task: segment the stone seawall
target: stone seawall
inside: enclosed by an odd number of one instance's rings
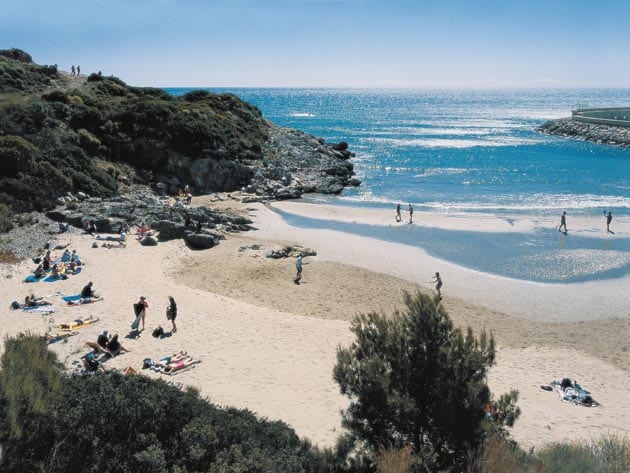
[[[630,128],[581,122],[568,118],[548,121],[536,129],[543,133],[599,143],[617,146],[630,147]]]

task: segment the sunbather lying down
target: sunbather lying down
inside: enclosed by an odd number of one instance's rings
[[[173,374],[187,369],[201,362],[202,360],[194,359],[185,352],[181,352],[174,355],[162,358],[157,362],[144,363],[149,365],[150,369],[165,374]]]
[[[601,406],[590,394],[590,392],[583,388],[575,381],[568,378],[564,378],[561,380],[554,380],[548,386],[557,393],[561,401],[575,403],[573,404],[589,407]],[[543,388],[548,390],[549,389],[543,386]]]

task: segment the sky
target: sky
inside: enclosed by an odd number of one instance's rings
[[[71,65],[80,64],[82,73],[98,72],[119,77],[131,85],[163,87],[360,87],[449,88],[630,87],[630,2],[613,0],[599,2],[579,0],[528,1],[452,0],[137,0],[0,0],[0,48],[18,47],[30,53],[38,64],[57,64],[60,70],[70,71]]]

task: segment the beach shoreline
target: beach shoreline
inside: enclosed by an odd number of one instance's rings
[[[144,357],[157,358],[183,349],[203,360],[196,368],[172,379],[198,388],[216,404],[250,409],[263,417],[283,420],[319,446],[332,446],[341,430],[340,410],[349,404],[332,379],[337,346],[352,343],[349,321],[358,313],[373,311],[389,313],[401,307],[402,291],[432,290],[428,280],[438,268],[445,279],[443,302],[455,325],[492,332],[498,345],[496,366],[491,369],[488,382],[496,396],[513,388],[520,391],[519,405],[524,412],[511,433],[524,446],[540,446],[546,443],[609,433],[629,434],[630,408],[625,407],[622,387],[630,383],[629,319],[623,309],[606,311],[598,295],[622,288],[626,282],[613,280],[572,285],[529,283],[481,274],[432,258],[420,249],[329,230],[311,230],[289,226],[274,209],[303,213],[311,217],[348,219],[347,209],[319,207],[299,202],[272,203],[271,207],[228,200],[219,205],[251,217],[257,231],[229,235],[217,247],[206,251],[192,251],[180,240],[161,243],[156,247],[144,247],[132,238],[125,249],[92,248],[93,237],[73,234],[71,244],[87,262],[82,274],[47,286],[21,283],[32,264],[27,261],[13,266],[2,287],[6,336],[26,331],[42,334],[55,324],[68,321],[77,315],[98,317],[100,322],[84,329],[66,343],[51,345],[68,368],[85,351],[85,341],[94,341],[103,330],[127,335],[132,317],[131,304],[141,295],[147,295],[150,304],[146,329],[138,339],[121,339],[130,352],[106,362],[106,368],[141,367]],[[23,299],[27,293],[75,293],[91,279],[105,301],[78,308],[62,306],[57,295],[50,296],[56,311],[51,317],[8,310],[10,301]],[[554,394],[541,390],[540,385],[562,377],[576,378],[604,407],[590,409],[561,403]],[[294,259],[266,259],[267,251],[285,245],[299,245],[314,249],[318,256],[306,257],[302,285],[294,284]],[[150,336],[151,329],[158,324],[170,330],[164,312],[169,294],[175,297],[179,305],[178,332],[160,340]],[[476,217],[448,220],[438,216],[435,224],[471,228],[480,224]],[[370,222],[386,219],[368,211],[350,216]],[[564,296],[575,299],[553,316],[549,313]],[[517,228],[526,228],[530,222],[516,222]],[[193,199],[194,206],[204,202],[203,197]],[[425,225],[424,216],[415,217]]]

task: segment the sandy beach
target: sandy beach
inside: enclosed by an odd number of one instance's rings
[[[34,265],[29,261],[4,269],[1,290],[3,336],[28,331],[42,334],[57,324],[85,316],[99,317],[99,322],[80,330],[78,335],[50,346],[69,369],[89,349],[84,345],[104,330],[119,334],[129,352],[104,363],[108,369],[141,368],[143,358],[156,359],[183,349],[203,361],[192,370],[171,377],[144,371],[148,375],[195,387],[216,404],[249,409],[264,417],[283,420],[319,446],[331,446],[340,432],[340,410],[348,405],[331,376],[338,346],[352,342],[349,321],[358,313],[373,311],[390,313],[401,305],[402,291],[432,290],[428,282],[437,269],[444,277],[443,302],[455,324],[492,332],[498,345],[497,364],[490,372],[489,383],[495,395],[518,388],[522,414],[511,434],[525,447],[612,433],[630,435],[630,409],[624,389],[630,385],[630,296],[627,277],[573,284],[548,284],[527,282],[480,273],[432,257],[421,249],[331,230],[290,227],[274,209],[323,219],[391,226],[392,213],[368,209],[359,210],[297,202],[273,203],[270,207],[227,200],[216,205],[249,215],[258,231],[228,235],[215,249],[192,252],[180,239],[145,248],[132,238],[125,249],[92,248],[93,236],[73,234],[70,242],[86,263],[82,273],[60,282],[27,284],[22,282]],[[551,219],[497,219],[486,216],[416,215],[416,225],[495,232],[528,231],[542,225],[555,225]],[[603,407],[586,408],[560,402],[555,394],[541,390],[540,385],[564,377],[577,379]],[[299,245],[316,250],[317,256],[305,258],[302,285],[293,284],[294,260],[265,258],[267,251],[284,245]],[[49,295],[56,313],[46,316],[8,309],[11,300],[22,301],[31,291],[37,296]],[[149,305],[145,331],[138,338],[126,339],[133,317],[132,305],[141,294],[147,297]],[[96,291],[104,301],[74,308],[65,305],[57,293],[76,294],[90,280]],[[171,330],[165,314],[169,294],[179,302],[178,331],[165,339],[153,339],[150,331],[158,325]],[[630,235],[630,221],[615,221],[617,236]],[[586,219],[572,224],[586,232],[602,223]],[[193,206],[210,202],[205,197],[194,198]]]

